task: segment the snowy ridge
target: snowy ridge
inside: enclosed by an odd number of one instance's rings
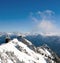
[[[0,47],[0,63],[57,63],[53,60],[54,58],[48,50],[46,49],[40,48],[42,47],[36,48],[36,51],[32,50],[29,46],[28,48],[28,45],[27,45],[22,42],[17,40],[18,39],[14,39],[9,42],[10,43],[2,44]],[[26,41],[30,43],[31,42],[25,39]],[[31,43],[31,45],[32,45],[32,44]],[[43,53],[45,54],[42,54]],[[50,57],[52,58],[49,58]]]

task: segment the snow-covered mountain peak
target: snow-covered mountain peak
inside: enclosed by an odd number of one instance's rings
[[[15,43],[19,42],[18,39],[14,39],[11,41],[9,41]]]
[[[55,63],[57,62],[53,60],[54,58],[51,53],[48,51],[49,50],[45,48],[44,50],[44,47],[40,47],[36,48],[34,45],[32,48],[32,44],[33,46],[32,42],[30,45],[30,41],[29,42],[26,38],[25,40],[26,42],[25,43],[21,41],[19,41],[19,40],[15,38],[15,39],[12,40],[7,43],[0,45],[0,63]],[[33,47],[36,49],[34,51]],[[28,42],[29,44],[25,44]],[[53,57],[53,58],[51,58],[49,57]],[[28,46],[29,45],[31,46]]]

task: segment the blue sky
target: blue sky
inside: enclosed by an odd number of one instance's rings
[[[42,23],[46,24],[45,23],[43,20],[44,17],[41,18],[41,13],[40,16],[36,13],[39,12],[39,11],[43,13],[45,17],[46,15],[44,13],[45,12],[48,10],[54,12],[54,17],[52,20],[52,13],[51,16],[50,16],[47,18],[45,18],[49,21],[48,22],[45,20],[47,24],[49,22],[53,25],[55,25],[53,26],[59,29],[58,27],[60,27],[60,0],[0,0],[0,31],[3,32],[29,32],[36,31],[37,29],[37,32],[40,28],[42,30],[41,32],[45,31],[43,30],[41,28],[41,27],[38,29],[37,28],[39,24],[38,24],[39,22],[41,26],[41,23]],[[34,20],[31,19],[34,18]],[[34,21],[38,20],[37,21],[37,22]],[[48,27],[50,25],[49,23]],[[48,18],[50,17],[50,19]],[[47,32],[46,30],[45,32]],[[55,29],[54,30],[55,32]]]

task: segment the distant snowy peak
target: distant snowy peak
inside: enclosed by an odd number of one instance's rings
[[[50,52],[50,50],[48,50],[49,49],[43,46],[37,48],[35,46],[33,46],[33,44],[32,43],[30,43],[30,41],[28,41],[28,40],[23,38],[24,40],[23,41],[21,41],[17,39],[14,39],[10,41],[8,43],[3,44],[0,46],[0,63],[58,63],[54,60],[56,58],[52,55],[52,53]],[[25,40],[26,42],[25,43],[23,42]],[[26,43],[28,43],[27,45]],[[33,49],[33,47],[35,48]],[[33,46],[33,47],[32,46]],[[34,50],[35,49],[35,50]]]
[[[8,36],[6,35],[11,36],[24,36],[22,37],[26,36],[22,33],[16,32],[0,32],[0,36]]]
[[[60,34],[58,33],[51,33],[53,32],[47,33],[41,33],[43,32],[37,33],[25,33],[13,32],[0,32],[0,37],[5,36],[16,36],[16,37],[20,36],[24,37],[29,36],[34,36],[35,34],[35,36],[39,35],[44,36],[60,36]]]
[[[60,36],[60,33],[55,33],[52,32],[48,33],[44,33],[45,36]]]
[[[30,36],[37,35],[48,36],[60,36],[60,33],[56,33],[52,32],[48,33],[44,33],[40,32],[41,33],[26,33],[25,36],[29,36],[30,34]]]

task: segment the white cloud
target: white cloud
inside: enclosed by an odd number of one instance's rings
[[[39,16],[43,19],[51,19],[55,13],[56,12],[54,12],[51,10],[46,10],[42,12],[40,11],[37,12],[37,15],[41,15]]]
[[[41,11],[36,12],[36,15],[32,17],[35,23],[37,22],[36,27],[34,28],[34,31],[36,31],[36,32],[43,32],[43,33],[47,33],[47,34],[52,33],[52,34],[58,34],[58,35],[60,34],[60,30],[56,24],[56,23],[54,23],[52,17],[54,16],[55,12],[51,11],[51,10],[46,10],[42,12]],[[38,17],[40,17],[38,18]],[[40,19],[39,19],[40,18]]]
[[[50,15],[54,14],[56,13],[50,10],[46,10],[46,11],[43,12],[46,13]]]
[[[51,10],[46,10],[42,12],[40,11],[38,11],[37,14],[44,15],[44,14],[47,15],[45,14],[52,15],[56,13]]]
[[[38,26],[37,26],[39,30],[40,30],[46,33],[55,32],[56,32],[57,29],[55,24],[50,21],[46,20],[42,20],[39,24],[38,22]]]
[[[40,11],[39,11],[35,13],[32,13],[31,11],[30,15],[33,21],[36,22],[40,21],[44,19],[45,20],[49,19],[49,20],[53,18],[55,13],[56,12],[54,12],[50,10],[46,10],[42,12]]]

